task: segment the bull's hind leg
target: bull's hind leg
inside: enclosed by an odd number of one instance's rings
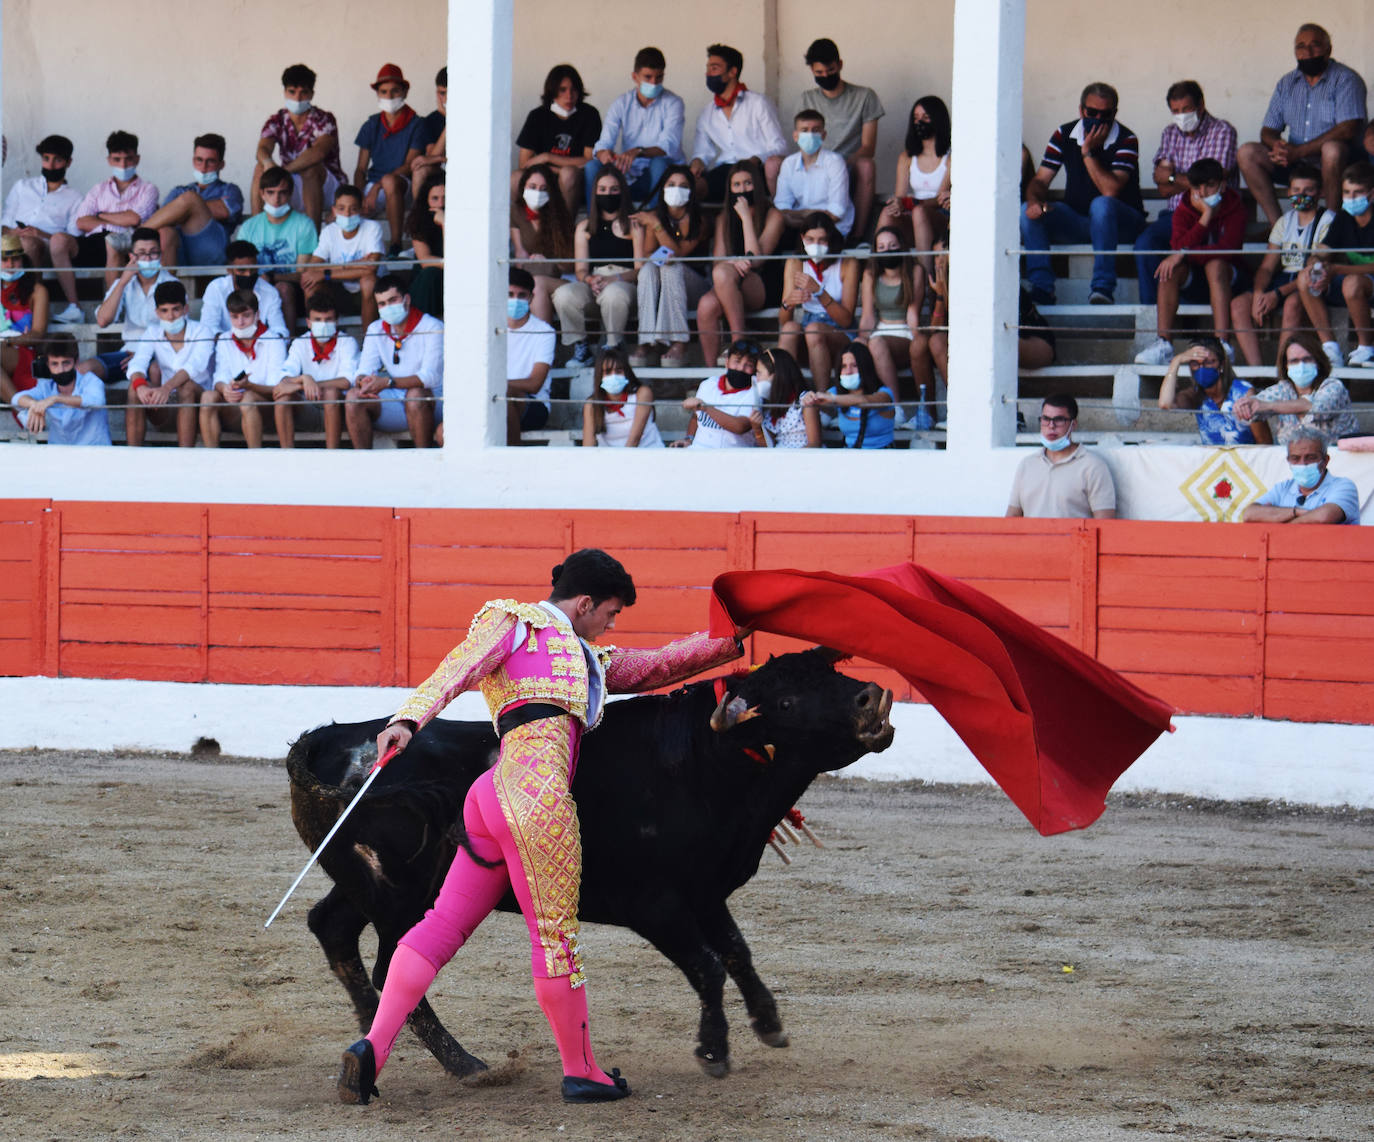
[[[765,1044],[774,1047],[788,1047],[789,1041],[783,1029],[774,997],[755,970],[750,949],[724,902],[701,917],[702,928],[712,948],[739,989],[750,1017],[750,1025],[757,1037]]]
[[[443,1025],[427,999],[422,998],[407,1019],[407,1024],[430,1052],[451,1075],[462,1078],[487,1070],[488,1066],[484,1061],[466,1051]],[[379,933],[377,961],[374,968],[373,979],[377,988],[384,986],[387,971],[399,937]],[[364,1032],[370,1025],[370,1021],[364,1025]]]
[[[635,929],[681,970],[698,995],[701,1009],[698,1039],[695,1055],[700,1066],[710,1077],[723,1077],[729,1073],[728,1025],[723,1008],[723,994],[726,971],[719,956],[712,950],[684,900],[660,901],[664,906],[650,922],[637,925]]]
[[[331,969],[347,991],[362,1030],[366,1031],[375,1016],[378,1003],[378,992],[372,984],[360,955],[359,938],[368,920],[351,899],[336,885],[309,911],[307,924],[321,945]]]

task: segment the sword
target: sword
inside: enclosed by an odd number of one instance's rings
[[[358,804],[382,769],[398,752],[397,748],[393,747],[380,757],[371,769],[367,777],[347,807],[340,815],[323,840],[312,854],[308,861],[264,924],[264,928],[269,927],[313,866],[353,809]]]

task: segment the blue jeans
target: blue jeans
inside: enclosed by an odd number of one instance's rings
[[[1142,213],[1112,197],[1101,195],[1091,201],[1089,215],[1085,217],[1061,201],[1056,203],[1039,219],[1028,218],[1024,205],[1019,219],[1023,249],[1048,251],[1052,243],[1082,244],[1090,241],[1093,249],[1105,252],[1094,258],[1091,286],[1093,291],[1114,295],[1117,280],[1114,262],[1119,241],[1133,241],[1144,226],[1145,219]],[[1026,254],[1028,277],[1033,288],[1052,293],[1055,289],[1050,257],[1046,254]]]
[[[647,165],[636,178],[628,180],[631,199],[645,209],[652,208],[654,202],[646,200],[662,178],[671,161],[665,156],[649,158]],[[600,161],[594,158],[584,166],[584,173],[586,202],[590,203],[594,194],[595,183],[604,165]]]
[[[1153,221],[1148,224],[1135,242],[1135,250],[1139,253],[1146,251],[1165,251],[1171,249],[1172,220],[1173,211],[1165,210]],[[1158,284],[1154,275],[1163,258],[1138,256],[1136,260],[1140,304],[1156,305]]]

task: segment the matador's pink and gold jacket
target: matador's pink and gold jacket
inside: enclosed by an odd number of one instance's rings
[[[606,693],[629,693],[656,689],[733,660],[742,654],[736,640],[697,633],[650,651],[584,644],[573,631],[569,620],[555,609],[503,599],[487,602],[474,617],[465,640],[445,657],[433,674],[417,688],[391,721],[409,720],[421,729],[460,693],[477,686],[486,700],[494,724],[506,708],[526,702],[548,702],[563,708],[590,730],[600,722]]]

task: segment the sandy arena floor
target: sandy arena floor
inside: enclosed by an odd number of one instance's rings
[[[1142,1141],[1155,1138],[1362,1141],[1374,1135],[1374,813],[1329,813],[1260,805],[1219,806],[1145,798],[1114,799],[1103,820],[1086,832],[1041,839],[997,790],[821,780],[801,806],[829,848],[792,848],[792,867],[766,853],[761,872],[732,902],[765,979],[775,988],[792,1047],[775,1051],[756,1042],[733,994],[733,1075],[707,1079],[692,1060],[697,1004],[678,972],[630,932],[587,927],[594,1034],[602,1060],[627,1072],[636,1095],[611,1107],[565,1107],[557,1098],[558,1060],[529,985],[523,923],[497,914],[440,977],[430,999],[459,1039],[494,1068],[479,1081],[452,1081],[406,1031],[380,1083],[384,1099],[366,1108],[339,1105],[332,1086],[339,1053],[358,1033],[348,1004],[303,921],[326,881],[314,872],[270,931],[261,924],[307,856],[288,820],[285,771],[277,764],[140,755],[0,752],[0,957],[6,983],[0,1031],[0,1138],[170,1138],[218,1142],[261,1137],[545,1139],[856,1139]]]

